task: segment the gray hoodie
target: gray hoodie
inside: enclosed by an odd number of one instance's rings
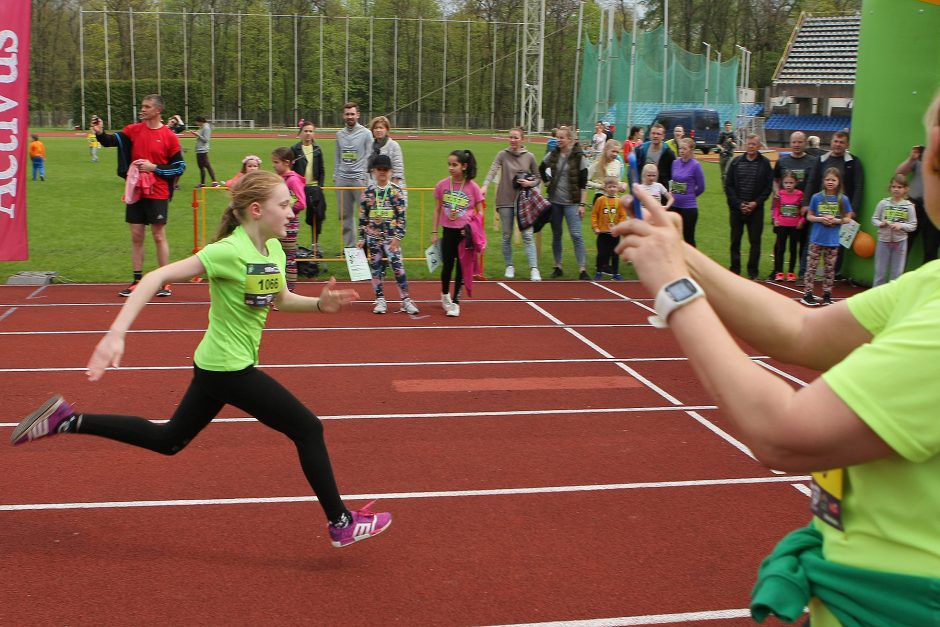
[[[364,180],[367,176],[368,163],[372,148],[373,138],[371,132],[365,127],[358,123],[351,129],[345,126],[336,133],[336,147],[334,163],[334,184],[340,179],[347,180]]]

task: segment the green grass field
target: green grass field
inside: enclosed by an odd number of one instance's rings
[[[84,135],[72,137],[42,137],[47,149],[46,182],[33,182],[27,172],[27,202],[30,260],[0,263],[0,279],[5,280],[19,271],[55,271],[62,282],[125,282],[131,278],[130,239],[122,202],[123,180],[116,177],[116,157],[113,149],[100,149],[98,163],[91,163]],[[401,141],[410,191],[408,234],[404,243],[405,257],[420,257],[429,243],[434,203],[433,194],[412,189],[432,186],[447,175],[446,158],[451,149],[462,148],[473,150],[479,165],[478,183],[482,181],[495,155],[506,143],[474,141],[460,142],[425,139]],[[700,215],[696,235],[699,248],[725,266],[728,260],[728,230],[727,207],[721,189],[717,163],[705,163],[707,190],[700,200]],[[180,182],[181,188],[171,204],[168,232],[172,259],[184,258],[194,250],[192,192],[200,177],[192,150],[195,138],[183,138],[188,168]],[[216,138],[212,140],[211,161],[219,179],[229,179],[238,169],[244,154],[259,154],[268,164],[271,149],[297,141],[291,134],[279,139],[263,138]],[[487,231],[489,242],[485,258],[485,276],[502,277],[504,268],[498,231],[494,231],[493,206],[495,184],[488,194]],[[321,242],[327,255],[334,255],[342,249],[334,194],[327,191],[328,213]],[[211,237],[226,201],[224,190],[206,190],[206,229]],[[547,278],[552,266],[550,226],[542,231],[539,262],[542,273]],[[766,276],[771,271],[772,233],[769,227],[764,230],[760,276]],[[334,143],[332,133],[317,140],[324,149],[328,184],[331,178]],[[578,276],[570,239],[565,233],[565,279]],[[593,275],[595,246],[588,215],[584,229],[588,254],[588,271]],[[409,279],[430,278],[424,261],[415,260],[406,263]],[[514,261],[520,278],[528,277],[527,266],[520,241],[514,247]],[[327,273],[341,279],[349,277],[344,262],[327,262]],[[156,266],[152,241],[147,241],[145,270]],[[300,245],[310,245],[310,228],[302,224]],[[531,146],[539,160],[543,155],[544,145]],[[624,272],[625,278],[636,278],[628,267]]]

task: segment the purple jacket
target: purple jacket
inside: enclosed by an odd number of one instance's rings
[[[685,162],[678,158],[672,163],[672,173],[669,188],[675,199],[674,208],[697,208],[697,197],[705,191],[705,179],[701,165],[696,159],[692,158]]]

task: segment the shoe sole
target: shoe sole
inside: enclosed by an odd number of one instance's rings
[[[14,430],[10,437],[11,444],[16,445],[25,443],[28,439],[18,441],[39,421],[47,418],[64,402],[64,398],[60,395],[54,395],[22,421]]]
[[[335,542],[331,540],[331,543],[334,548],[342,548],[350,546],[354,544],[374,537],[382,533],[390,527],[392,523],[392,519],[389,519],[388,523],[382,528],[367,536],[361,537],[353,540],[345,544],[339,542]]]

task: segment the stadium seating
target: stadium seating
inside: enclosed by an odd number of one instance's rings
[[[833,117],[814,115],[783,115],[775,114],[767,118],[764,128],[768,130],[778,130],[793,131],[797,130],[809,132],[832,132],[851,127],[851,117]]]
[[[790,84],[855,85],[855,80],[860,24],[860,15],[847,15],[834,17],[823,17],[805,16],[794,38],[783,63],[778,68],[773,85]]]

